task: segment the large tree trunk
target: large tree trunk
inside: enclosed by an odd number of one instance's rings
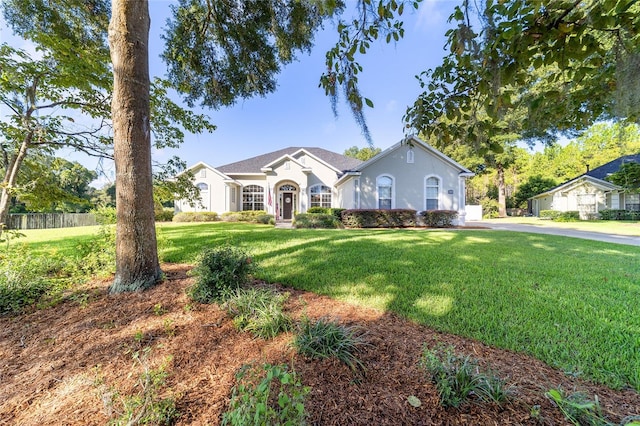
[[[117,217],[116,240],[116,275],[109,291],[118,292],[143,290],[160,281],[161,273],[157,253],[154,213],[151,159],[150,127],[148,43],[150,20],[147,0],[112,0],[112,15],[109,27],[109,41],[114,77],[112,112],[114,135],[114,152],[116,172],[116,199]]]
[[[506,189],[504,172],[504,168],[501,163],[497,163],[497,176],[498,198],[498,215],[501,219],[507,216],[506,211]]]

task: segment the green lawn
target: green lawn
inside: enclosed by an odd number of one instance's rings
[[[640,236],[640,222],[636,221],[610,221],[598,220],[567,222],[558,222],[550,220],[546,220],[535,217],[508,217],[499,219],[489,219],[483,220],[483,222],[499,224],[504,223],[531,225],[543,227],[553,227],[594,232],[611,233],[621,235],[636,236]]]
[[[278,282],[350,302],[394,312],[436,329],[477,339],[492,345],[530,354],[567,372],[620,388],[628,385],[640,391],[640,251],[636,247],[536,234],[525,234],[502,231],[353,230],[284,230],[266,226],[230,223],[163,224],[158,227],[162,259],[167,262],[193,262],[202,247],[224,244],[241,246],[250,252],[261,267],[257,276],[271,282]],[[27,239],[34,250],[41,252],[51,249],[66,250],[74,245],[67,242],[87,237],[79,234],[65,239],[60,237],[64,230],[47,242],[34,231]]]

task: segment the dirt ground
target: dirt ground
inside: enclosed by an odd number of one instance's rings
[[[191,282],[188,265],[162,265],[168,279],[145,293],[107,295],[108,282],[95,282],[89,285],[89,297],[74,297],[54,307],[14,317],[0,317],[0,425],[103,425],[117,414],[119,396],[132,395],[139,391],[138,378],[145,363],[152,368],[167,360],[168,379],[162,395],[175,398],[180,416],[177,423],[181,425],[217,425],[227,407],[236,371],[247,362],[288,363],[311,389],[305,404],[310,425],[554,425],[567,424],[562,414],[544,394],[550,388],[585,391],[592,397],[597,396],[608,420],[619,422],[629,415],[640,415],[640,394],[632,390],[615,391],[568,376],[530,357],[490,347],[476,341],[440,333],[390,314],[354,306],[305,292],[292,290],[287,309],[295,319],[306,313],[310,318],[328,317],[365,329],[368,345],[358,355],[366,367],[366,376],[358,378],[346,367],[334,360],[310,361],[295,355],[290,345],[292,334],[286,334],[266,341],[235,330],[231,321],[218,306],[193,303],[185,296],[185,289]],[[454,346],[457,353],[469,355],[516,387],[516,398],[504,406],[473,402],[458,409],[444,409],[439,405],[436,389],[417,365],[423,345],[434,346],[440,343]],[[133,353],[143,353],[143,348],[152,348],[143,364],[134,360]],[[408,396],[416,396],[423,403],[417,409],[408,403]]]

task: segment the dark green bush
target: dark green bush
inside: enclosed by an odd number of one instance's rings
[[[201,253],[196,266],[192,271],[196,278],[196,283],[188,289],[188,294],[192,299],[202,303],[210,303],[222,300],[227,297],[235,290],[248,283],[250,276],[255,270],[255,265],[250,256],[240,249],[226,246],[217,248],[208,248]]]
[[[351,209],[343,211],[341,216],[343,225],[350,228],[386,228],[409,227],[416,226],[416,211],[409,209],[390,209],[386,210],[378,209]]]
[[[307,211],[307,213],[312,214],[323,214],[332,215],[338,219],[339,220],[341,220],[341,213],[346,209],[342,208],[337,208],[315,207],[310,207]]]
[[[318,228],[329,229],[342,228],[343,226],[341,222],[334,216],[329,214],[315,213],[307,213],[305,214],[296,214],[294,220],[294,224],[296,228]]]
[[[580,213],[577,211],[568,211],[564,212],[561,212],[555,217],[552,220],[556,222],[570,222],[579,221],[580,219]]]
[[[221,219],[216,212],[181,212],[174,215],[172,219],[175,222],[207,222],[218,221]]]
[[[613,210],[609,209],[607,210],[603,210],[599,212],[600,215],[600,219],[605,220],[621,220],[636,221],[640,220],[640,211],[626,210]]]
[[[454,226],[453,222],[458,218],[458,212],[453,210],[427,210],[419,213],[422,220],[426,226],[434,228],[446,228]]]

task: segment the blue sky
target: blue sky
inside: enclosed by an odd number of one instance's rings
[[[214,167],[289,146],[315,146],[341,153],[353,145],[363,147],[368,145],[345,103],[339,105],[337,119],[333,114],[329,100],[318,86],[319,78],[325,68],[324,62],[325,52],[335,43],[337,36],[334,23],[325,24],[325,30],[317,34],[315,45],[310,54],[300,54],[297,61],[285,67],[279,76],[277,91],[265,97],[242,100],[232,107],[216,110],[195,108],[194,112],[207,114],[218,129],[211,134],[187,135],[185,142],[179,150],[153,151],[154,160],[161,162],[176,154],[190,165],[202,160]],[[368,53],[359,59],[365,70],[360,76],[361,92],[375,103],[375,109],[367,109],[366,116],[374,145],[383,149],[399,141],[403,136],[402,117],[407,106],[413,103],[421,90],[414,76],[427,69],[437,66],[446,53],[443,49],[448,17],[458,1],[452,0],[423,0],[417,12],[404,12],[405,37],[397,43],[386,44],[383,40],[373,45]],[[170,12],[170,0],[150,0],[151,25],[150,42],[150,71],[152,75],[164,76],[166,67],[159,57],[164,46],[160,36]],[[96,167],[96,160],[68,153],[69,158],[79,161],[92,170]],[[0,42],[21,43],[10,35],[10,31],[5,27],[0,30]],[[106,164],[107,177],[113,179],[112,169]]]

